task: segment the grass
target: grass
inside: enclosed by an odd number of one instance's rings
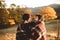
[[[47,38],[48,38],[48,40],[55,40],[56,37],[57,37],[57,34],[58,34],[58,27],[59,27],[59,32],[60,32],[60,19],[58,23],[57,20],[53,20],[47,23],[46,23],[46,29],[47,29]],[[60,33],[59,33],[60,34]]]

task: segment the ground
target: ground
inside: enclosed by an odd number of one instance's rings
[[[11,27],[10,28],[0,29],[0,40],[16,40],[16,33],[17,25]],[[47,40],[55,40],[57,36],[57,32],[58,34],[57,30],[58,24],[56,24],[55,20],[54,22],[48,23],[46,23],[47,35]],[[60,25],[59,24],[59,26],[60,26]],[[59,31],[60,33],[60,30]],[[59,40],[60,40],[60,39],[59,38]]]

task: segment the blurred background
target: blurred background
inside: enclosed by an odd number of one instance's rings
[[[46,0],[0,0],[0,40],[16,40],[16,30],[18,26],[18,24],[22,22],[22,15],[25,13],[27,13],[33,16],[32,17],[33,19],[35,14],[40,14],[44,16],[45,25],[46,25],[47,32],[46,36],[47,34],[47,40],[60,40],[60,0],[50,0],[52,1],[48,0],[44,1]]]

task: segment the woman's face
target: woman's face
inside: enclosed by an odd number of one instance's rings
[[[36,21],[38,21],[38,17],[36,15],[35,20]]]

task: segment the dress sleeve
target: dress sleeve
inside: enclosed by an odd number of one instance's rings
[[[39,25],[39,26],[43,33],[44,39],[46,40],[46,28],[44,22],[41,22]]]
[[[21,24],[18,24],[17,32],[19,32],[21,29]]]

